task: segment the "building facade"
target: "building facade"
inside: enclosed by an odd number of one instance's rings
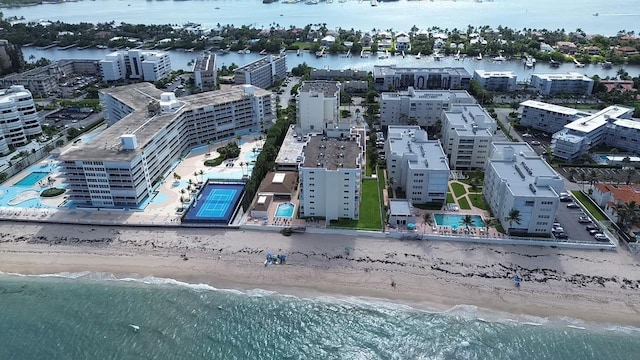
[[[450,172],[447,159],[439,140],[428,140],[427,133],[418,126],[389,126],[388,131],[388,137],[384,147],[387,155],[387,172],[388,180],[392,187],[399,188],[405,192],[406,198],[417,204],[432,203],[445,203]]]
[[[465,170],[472,169],[484,168],[485,164],[489,154],[492,137],[496,131],[497,125],[494,119],[479,105],[453,105],[449,111],[443,111],[442,138],[443,148],[449,159],[449,164],[452,169],[461,169]]]
[[[0,90],[0,153],[7,154],[11,147],[17,147],[25,145],[32,139],[43,134],[39,121],[39,117],[31,93],[22,86],[14,85],[8,89]]]
[[[160,179],[170,171],[172,164],[185,152],[193,147],[215,141],[230,138],[238,134],[245,134],[259,131],[261,121],[270,122],[274,116],[271,93],[249,85],[234,87],[227,90],[207,92],[183,97],[178,101],[173,93],[162,92],[149,83],[140,83],[131,85],[106,89],[101,92],[105,116],[111,125],[89,143],[83,143],[60,155],[61,162],[69,199],[78,205],[92,207],[137,207],[152,194]]]
[[[564,126],[578,119],[583,118],[590,115],[588,113],[575,109],[528,99],[520,104],[520,124],[534,129],[543,131],[552,134],[562,130]]]
[[[299,195],[300,213],[302,217],[324,217],[327,221],[341,219],[358,219],[361,193],[362,155],[363,151],[357,139],[353,138],[341,139],[331,138],[321,135],[310,136],[310,138],[303,148],[301,162],[298,169],[299,173],[300,189]]]
[[[483,89],[490,91],[507,92],[512,92],[516,90],[516,83],[517,77],[513,71],[493,71],[475,70],[474,73],[473,79],[477,81]]]
[[[562,93],[580,95],[590,95],[592,92],[594,84],[593,80],[585,75],[579,73],[572,72],[564,74],[532,74],[531,77],[530,85],[542,94],[546,95]]]
[[[171,64],[169,56],[167,52],[136,50],[118,51],[106,55],[104,59],[100,61],[100,70],[104,81],[115,81],[123,79],[140,79],[145,81],[154,82],[162,79],[168,75],[171,71]]]
[[[434,126],[438,121],[442,121],[442,110],[448,110],[453,104],[475,104],[475,99],[464,90],[417,90],[410,87],[407,91],[387,92],[382,93],[380,97],[380,117],[381,125],[385,126],[396,125],[408,125],[413,122],[414,125],[425,126]]]
[[[296,97],[297,113],[297,120],[300,128],[304,131],[319,131],[321,132],[329,126],[337,124],[339,119],[340,91],[340,83],[333,81],[305,81],[299,89]]]
[[[282,54],[280,55],[268,55],[235,70],[234,80],[235,84],[248,84],[265,89],[271,87],[276,79],[284,79],[287,73],[286,58],[286,54]]]
[[[59,90],[58,81],[62,75],[58,66],[54,63],[49,65],[30,70],[20,73],[8,75],[0,79],[0,88],[8,88],[14,85],[22,86],[32,94],[42,97],[47,97],[58,92]]]
[[[471,76],[466,69],[461,67],[425,68],[398,68],[394,65],[385,65],[379,66],[375,65],[373,70],[374,86],[376,91],[389,91],[406,90],[410,87],[420,90],[453,90],[460,89],[469,90],[470,86]]]
[[[598,112],[576,120],[564,126],[562,130],[553,135],[551,144],[554,156],[569,162],[575,161],[593,148],[603,144],[627,151],[636,152],[639,148],[637,144],[640,139],[640,123],[631,118],[634,109],[617,105],[608,107]]]
[[[550,235],[560,202],[559,195],[564,190],[564,182],[562,177],[543,159],[533,151],[527,143],[501,142],[492,144],[490,158],[486,163],[483,194],[495,218],[499,220],[502,226],[509,234],[522,235],[546,236]],[[508,220],[509,213],[514,209],[519,211],[519,221]]]
[[[215,90],[217,86],[217,76],[216,59],[216,55],[211,53],[207,53],[198,58],[195,63],[193,68],[195,86],[201,91]]]

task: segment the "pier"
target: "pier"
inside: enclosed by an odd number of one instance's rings
[[[576,67],[580,68],[584,68],[585,66],[585,64],[579,62],[575,57],[571,57],[573,61],[574,62]]]
[[[316,52],[316,56],[319,58],[324,57],[326,49],[326,46],[325,48],[324,46],[320,48],[320,50]]]
[[[54,47],[57,46],[57,43],[54,43],[49,45],[38,47],[35,48],[38,50],[46,50]]]

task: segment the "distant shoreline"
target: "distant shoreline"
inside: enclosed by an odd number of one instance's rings
[[[317,297],[323,294],[385,299],[432,311],[446,311],[463,304],[505,313],[530,315],[546,318],[568,317],[596,323],[640,326],[634,305],[640,300],[640,278],[625,279],[637,275],[636,260],[626,252],[610,253],[517,246],[495,246],[438,242],[420,242],[324,235],[295,235],[288,238],[276,233],[196,229],[161,230],[148,228],[16,224],[4,221],[0,226],[0,271],[7,273],[31,274],[78,273],[86,271],[97,273],[112,273],[119,277],[141,277],[149,276],[172,279],[194,284],[203,283],[218,288],[250,290],[257,288],[305,297]],[[287,264],[264,267],[263,263],[266,252],[287,254]],[[512,277],[514,273],[526,279],[518,290],[513,284]],[[354,250],[350,256],[344,255],[345,244]]]

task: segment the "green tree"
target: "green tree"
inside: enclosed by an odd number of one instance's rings
[[[511,234],[512,226],[514,223],[518,225],[521,224],[522,219],[521,218],[521,214],[519,210],[514,208],[512,208],[504,219],[506,221],[509,223],[509,228],[507,231],[508,234]]]
[[[460,220],[460,224],[465,226],[468,230],[470,225],[471,226],[474,225],[473,218],[471,215],[466,215]]]

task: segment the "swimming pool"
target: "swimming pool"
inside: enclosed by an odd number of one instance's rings
[[[462,220],[465,216],[464,215],[444,214],[434,214],[434,220],[438,226],[448,226],[453,228],[458,227],[463,227]],[[472,221],[472,225],[468,225],[471,227],[484,227],[485,225],[480,215],[471,215]]]
[[[295,205],[290,203],[284,203],[278,205],[275,216],[277,217],[281,217],[292,218],[294,213]]]
[[[48,176],[50,174],[47,172],[33,172],[23,178],[16,183],[15,182],[15,186],[33,186],[44,178]]]

